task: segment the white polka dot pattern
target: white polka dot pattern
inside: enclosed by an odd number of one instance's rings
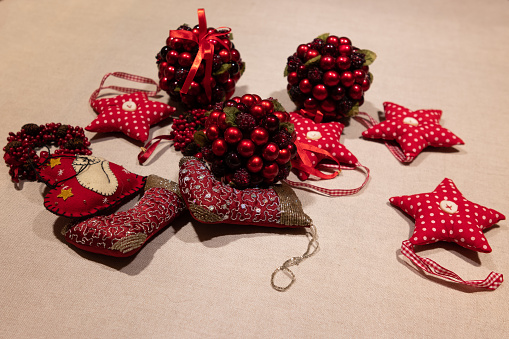
[[[95,100],[92,103],[92,108],[100,115],[86,127],[86,131],[99,132],[114,132],[119,131],[132,138],[145,142],[148,138],[150,126],[159,122],[169,117],[176,109],[166,104],[148,100],[147,93],[141,92],[126,94],[110,98]],[[128,101],[134,102],[136,108],[133,110],[125,110],[121,107]]]
[[[415,219],[415,230],[409,241],[415,245],[423,245],[440,241],[454,242],[466,248],[481,252],[491,252],[491,248],[482,232],[506,217],[501,213],[472,202],[464,198],[451,179],[445,178],[433,192],[406,196],[393,197],[389,199],[392,205],[400,208]],[[455,213],[444,212],[441,206],[447,208],[443,201],[452,201],[451,207],[458,208]]]
[[[320,123],[316,123],[312,120],[305,117],[294,111],[291,115],[291,122],[295,125],[296,141],[314,146],[329,152],[339,163],[353,166],[359,163],[357,159],[345,146],[340,143],[340,138],[344,125],[338,122]],[[322,160],[326,159],[325,155],[305,150],[312,163],[312,167],[317,167]],[[310,175],[302,171],[298,171],[298,178],[305,181]],[[302,164],[302,160],[297,156],[292,162],[292,164]],[[317,133],[308,133],[310,132],[319,132]],[[313,134],[312,138],[308,137]],[[320,138],[316,138],[319,134]]]
[[[447,147],[464,144],[462,140],[450,131],[442,127],[439,123],[442,112],[441,110],[423,110],[412,111],[402,106],[389,102],[384,102],[384,108],[386,120],[371,127],[362,133],[364,137],[373,139],[394,140],[399,144],[406,157],[413,160],[422,150],[428,146],[439,147]]]

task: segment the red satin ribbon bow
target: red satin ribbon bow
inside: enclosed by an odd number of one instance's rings
[[[307,155],[306,151],[308,151],[325,155],[325,159],[326,158],[333,161],[340,167],[340,163],[327,151],[309,144],[296,141],[295,144],[297,147],[297,152],[300,159],[303,163],[297,163],[296,161],[292,161],[292,165],[293,167],[306,173],[314,175],[322,179],[331,179],[336,177],[340,173],[340,169],[331,174],[326,174],[320,171],[313,167],[312,162]]]
[[[300,112],[300,114],[306,117],[313,119],[315,123],[320,123],[323,119],[324,114],[319,110],[310,110],[302,109],[298,112]]]
[[[204,9],[198,9],[199,33],[197,37],[192,31],[178,30],[170,30],[170,38],[180,38],[193,41],[199,44],[199,49],[180,92],[186,94],[189,90],[191,84],[200,65],[202,60],[204,59],[206,63],[205,68],[205,75],[203,81],[203,86],[207,97],[210,103],[211,101],[211,83],[212,69],[214,50],[214,45],[211,40],[217,41],[227,49],[230,50],[230,47],[224,43],[220,37],[230,33],[231,29],[227,27],[219,27],[216,32],[208,33],[206,18]]]

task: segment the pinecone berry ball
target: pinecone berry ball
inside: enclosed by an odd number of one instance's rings
[[[284,74],[288,82],[287,89],[290,97],[299,109],[304,109],[310,115],[316,115],[319,110],[325,121],[338,120],[343,117],[356,115],[364,100],[364,93],[369,90],[373,77],[369,70],[369,65],[377,58],[375,53],[365,49],[359,49],[353,46],[349,38],[323,34],[309,43],[299,45],[295,53],[288,57]]]
[[[176,102],[183,102],[188,108],[201,108],[208,107],[212,104],[226,100],[233,95],[236,83],[244,72],[245,64],[242,60],[239,52],[231,41],[231,35],[229,29],[215,29],[210,27],[200,31],[199,24],[192,28],[185,24],[172,31],[166,41],[166,45],[160,50],[156,56],[158,70],[159,84],[162,89],[167,92],[172,100]],[[207,48],[212,48],[213,53],[209,59],[205,56],[198,65],[193,66],[195,59]],[[182,87],[186,84],[187,89]]]
[[[210,166],[212,172],[219,179],[239,189],[258,187],[265,187],[284,179],[288,176],[291,168],[291,159],[295,157],[297,151],[294,142],[294,128],[289,115],[278,101],[271,98],[263,100],[257,95],[247,94],[240,97],[236,97],[223,103],[221,108],[217,105],[208,115],[204,130],[194,133],[194,140],[201,148],[197,155],[205,160]]]

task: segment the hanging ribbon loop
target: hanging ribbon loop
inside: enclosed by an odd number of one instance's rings
[[[128,93],[143,92],[147,93],[147,96],[152,97],[156,96],[160,89],[159,85],[153,80],[149,78],[131,74],[122,72],[114,72],[108,73],[102,78],[99,88],[94,91],[91,96],[89,100],[90,105],[92,105],[99,95],[100,91],[104,89],[113,89],[121,92]],[[135,82],[149,84],[157,86],[155,91],[150,91],[142,89],[136,89],[127,87],[117,86],[104,86],[105,81],[109,76],[113,76],[122,79]]]
[[[432,275],[461,284],[467,285],[480,288],[486,288],[492,290],[496,289],[503,283],[503,274],[492,272],[483,280],[471,280],[467,281],[463,279],[455,273],[441,266],[434,261],[428,258],[424,258],[419,256],[415,253],[414,246],[409,240],[402,241],[401,253],[413,262],[414,264],[425,272]]]
[[[198,45],[198,51],[180,92],[182,94],[187,94],[188,91],[202,61],[205,60],[205,73],[202,84],[208,100],[211,102],[212,92],[211,83],[212,69],[214,50],[214,44],[212,40],[217,41],[229,51],[230,47],[220,38],[231,33],[231,29],[227,27],[220,27],[214,32],[208,32],[206,18],[204,9],[198,9],[198,20],[199,24],[198,31],[198,37],[194,32],[183,30],[170,30],[170,38],[179,38],[196,42]]]

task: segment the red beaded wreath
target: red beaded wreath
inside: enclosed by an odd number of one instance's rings
[[[90,143],[84,132],[83,128],[76,126],[64,125],[60,123],[50,123],[43,125],[39,125],[32,123],[24,125],[18,133],[10,132],[7,139],[8,143],[3,149],[5,153],[4,158],[5,162],[10,168],[9,173],[14,182],[19,182],[19,180],[36,180],[36,167],[39,162],[39,156],[35,149],[45,146],[56,146],[55,154],[68,153],[84,155],[91,155],[92,151],[88,149]]]

